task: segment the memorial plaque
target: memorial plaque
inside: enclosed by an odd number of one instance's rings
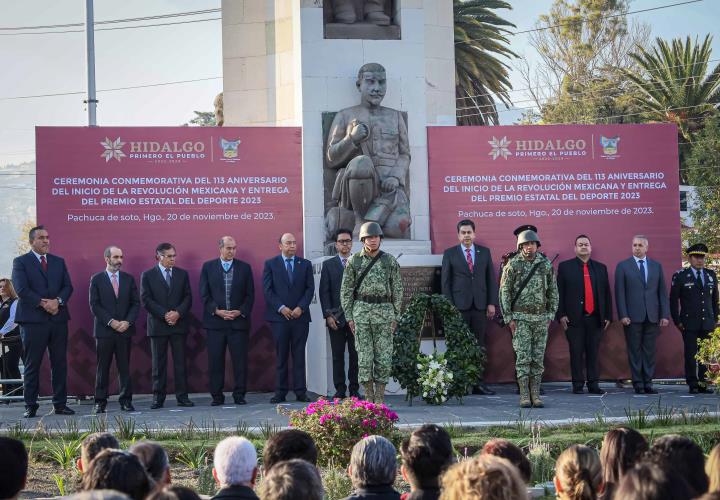
[[[416,294],[420,293],[431,294],[441,294],[441,266],[417,266],[415,267],[401,267],[400,271],[404,290],[403,296],[402,309],[404,310],[406,306]],[[444,337],[444,334],[440,320],[428,311],[425,318],[422,329],[421,338]],[[431,321],[434,323],[434,336]]]

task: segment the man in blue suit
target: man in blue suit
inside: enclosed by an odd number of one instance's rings
[[[297,243],[294,235],[285,232],[279,240],[280,255],[265,261],[263,273],[263,288],[266,305],[265,320],[270,323],[276,349],[276,385],[274,397],[269,401],[273,404],[284,402],[288,389],[288,356],[292,355],[293,373],[293,388],[298,402],[309,402],[305,378],[305,348],[311,320],[309,310],[309,306],[314,294],[314,282],[312,264],[307,260],[296,256]]]
[[[658,262],[647,258],[648,240],[645,236],[637,235],[633,237],[632,248],[633,256],[618,263],[615,272],[615,293],[618,316],[624,327],[628,357],[631,371],[633,387],[636,393],[658,394],[652,385],[655,368],[656,340],[660,327],[668,326],[670,314],[669,302],[662,267]]]
[[[49,246],[49,233],[42,225],[30,229],[29,236],[31,251],[14,259],[13,263],[12,280],[19,298],[14,321],[19,324],[24,351],[24,384],[25,418],[35,417],[38,407],[37,400],[39,388],[39,373],[45,350],[49,352],[53,398],[54,413],[60,415],[71,415],[75,412],[67,407],[67,346],[69,314],[67,308],[67,303],[73,291],[70,277],[63,259],[57,256],[48,254]]]

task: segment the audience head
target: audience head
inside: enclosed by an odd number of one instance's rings
[[[709,481],[709,485],[708,492],[720,492],[720,442],[711,451],[706,462],[705,470]]]
[[[485,444],[481,453],[497,456],[505,459],[515,466],[520,474],[521,478],[526,484],[530,484],[532,472],[531,463],[520,447],[505,439],[498,438],[492,439]]]
[[[120,444],[114,435],[108,432],[98,432],[89,435],[84,439],[81,445],[81,456],[77,461],[77,468],[82,472],[86,471],[91,461],[102,451],[106,449],[120,449]]]
[[[17,497],[20,492],[25,486],[27,477],[28,463],[28,454],[24,445],[21,441],[7,437],[0,437],[0,498],[5,499],[12,499]]]
[[[107,489],[96,489],[98,490],[80,491],[64,498],[70,500],[128,500],[131,498],[124,493],[115,490]]]
[[[626,427],[618,427],[609,431],[605,434],[601,449],[600,455],[601,465],[603,469],[603,482],[606,489],[616,487],[623,475],[637,463],[648,448],[648,444],[644,436],[632,428]]]
[[[187,487],[175,485],[167,485],[164,487],[156,490],[148,496],[146,500],[201,500],[201,497],[193,490]]]
[[[223,487],[243,485],[251,487],[255,481],[257,473],[257,453],[253,444],[244,437],[233,436],[224,439],[218,443],[215,449],[214,458],[213,476],[220,486]]]
[[[298,429],[287,429],[279,432],[268,439],[263,450],[263,468],[266,473],[276,464],[282,461],[286,461],[292,459],[302,459],[314,465],[317,465],[318,450],[312,438],[308,433]]]
[[[583,445],[573,445],[562,452],[556,461],[554,482],[558,498],[572,500],[594,500],[602,486],[602,474],[599,457],[594,449]]]
[[[376,435],[371,435],[357,442],[352,450],[348,472],[354,488],[358,489],[373,486],[388,486],[393,484],[396,476],[397,465],[396,450],[392,443],[384,437]]]
[[[633,468],[628,470],[622,478],[612,500],[687,500],[694,497],[692,490],[683,477],[671,469],[665,470],[652,463],[641,462]]]
[[[149,441],[141,441],[131,446],[128,451],[138,457],[150,477],[159,485],[170,484],[171,480],[169,460],[167,453],[162,446],[155,442]]]
[[[82,477],[81,490],[112,489],[125,493],[135,500],[144,500],[155,485],[145,471],[145,469],[136,456],[128,452],[115,449],[105,449],[98,454],[89,464]]]
[[[443,476],[440,500],[514,500],[527,498],[526,488],[516,468],[506,459],[487,454],[482,454],[470,459],[461,461],[451,466]]]
[[[292,459],[276,463],[263,479],[262,485],[261,498],[270,500],[293,500],[297,499],[308,500],[323,500],[324,490],[318,470],[316,466],[302,459]]]
[[[449,434],[442,428],[434,424],[426,424],[415,431],[407,438],[403,442],[400,449],[403,464],[401,468],[403,475],[411,485],[413,489],[439,488],[439,478],[446,468],[454,462],[454,452]]]
[[[666,470],[672,469],[685,479],[696,497],[708,491],[708,478],[705,473],[705,458],[702,450],[692,439],[678,435],[667,435],[656,439],[645,457],[646,461],[653,463]]]

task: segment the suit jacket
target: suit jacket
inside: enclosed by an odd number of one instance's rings
[[[230,292],[230,305],[229,310],[239,310],[242,314],[232,321],[226,321],[215,314],[216,309],[226,309],[225,284],[224,277],[225,273],[220,259],[216,258],[203,264],[200,277],[200,294],[203,305],[203,327],[207,329],[219,329],[250,330],[250,317],[254,301],[254,283],[251,268],[246,262],[234,258],[231,267],[233,274]]]
[[[346,322],[344,313],[342,310],[340,300],[340,292],[344,270],[340,257],[336,256],[324,261],[322,265],[321,276],[319,287],[319,293],[322,311],[325,318],[329,316],[333,315],[340,326],[344,326]]]
[[[720,315],[720,304],[718,304],[718,285],[716,273],[708,268],[703,269],[705,280],[702,288],[696,284],[694,271],[690,268],[678,271],[673,275],[670,296],[670,308],[673,321],[676,325],[682,324],[685,330],[704,331],[710,331],[714,329]]]
[[[119,334],[107,324],[112,320],[128,321],[131,325],[122,335],[131,335],[135,333],[135,323],[140,309],[140,301],[137,287],[133,276],[123,271],[119,271],[119,287],[118,296],[116,297],[109,277],[105,270],[92,276],[90,282],[89,299],[90,307],[94,317],[94,334],[95,338],[113,337]]]
[[[561,262],[558,267],[557,281],[559,293],[559,307],[556,315],[557,319],[567,316],[571,324],[581,324],[585,306],[584,299],[584,275],[582,262],[578,257]],[[601,325],[605,320],[612,321],[612,301],[607,269],[605,265],[590,258],[588,265],[592,286],[595,311],[599,314]]]
[[[467,310],[473,307],[480,310],[486,309],[488,305],[498,304],[498,287],[489,248],[474,244],[475,259],[471,275],[467,261],[458,244],[445,250],[442,261],[441,282],[442,294],[460,310]]]
[[[257,500],[258,497],[252,488],[241,485],[236,485],[234,486],[228,486],[221,489],[210,500]]]
[[[648,258],[645,259],[647,274],[647,284],[644,284],[639,268],[633,256],[618,263],[615,272],[615,293],[617,312],[620,319],[628,317],[634,322],[644,322],[646,318],[651,322],[656,323],[661,319],[670,319],[669,303],[662,266],[657,262]]]
[[[19,298],[16,310],[15,322],[19,324],[44,323],[48,322],[59,323],[67,322],[70,318],[67,305],[73,289],[68,271],[63,259],[54,255],[46,254],[48,271],[44,272],[38,259],[32,251],[17,257],[13,260],[12,281]],[[64,305],[60,307],[58,314],[52,316],[39,306],[42,298],[52,299],[60,297]]]
[[[285,265],[284,259],[279,255],[265,261],[263,273],[263,288],[266,305],[265,320],[271,322],[286,322],[285,317],[277,311],[283,304],[291,309],[299,306],[303,312],[301,316],[297,321],[306,322],[311,322],[309,307],[314,295],[314,282],[312,265],[310,261],[296,256],[294,257],[293,279],[292,286],[289,281]]]
[[[142,273],[141,280],[141,297],[143,305],[148,312],[147,323],[147,335],[151,337],[175,334],[186,334],[188,327],[188,316],[192,302],[192,297],[187,271],[177,267],[172,268],[172,287],[169,289],[164,277],[157,264],[150,269]],[[180,315],[178,322],[172,326],[168,325],[164,318],[165,314],[172,310],[177,311]]]

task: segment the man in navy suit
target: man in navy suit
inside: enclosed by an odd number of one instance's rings
[[[307,260],[296,256],[297,243],[294,235],[285,232],[279,240],[280,255],[265,261],[263,273],[263,288],[266,305],[265,320],[270,323],[276,349],[276,387],[274,397],[269,401],[273,404],[284,402],[288,389],[288,357],[292,355],[293,373],[293,388],[298,402],[309,402],[305,377],[305,348],[311,320],[309,310],[309,306],[314,294],[314,282],[312,264]]]
[[[141,274],[141,297],[143,305],[148,312],[147,323],[147,334],[150,338],[152,358],[153,402],[150,409],[163,408],[166,395],[167,373],[167,353],[169,344],[172,350],[174,370],[175,393],[178,406],[191,407],[195,404],[188,399],[186,369],[185,346],[189,315],[192,302],[192,297],[187,271],[175,266],[176,248],[170,243],[160,243],[156,249],[156,259],[159,263]]]
[[[67,407],[67,345],[69,313],[67,309],[67,303],[73,291],[70,277],[63,259],[57,256],[48,254],[49,246],[49,233],[42,225],[31,229],[29,233],[30,252],[14,259],[13,263],[12,280],[19,298],[14,321],[19,324],[24,351],[24,384],[25,418],[35,417],[38,407],[37,400],[39,388],[39,373],[45,350],[49,352],[53,398],[54,414],[71,415],[75,412]]]
[[[105,413],[108,394],[109,370],[114,355],[119,378],[119,403],[122,411],[135,411],[132,402],[132,386],[130,378],[130,356],[132,336],[135,332],[135,324],[139,311],[140,301],[137,287],[133,276],[120,270],[123,263],[123,254],[121,249],[115,246],[111,246],[105,249],[104,256],[107,269],[91,277],[89,295],[90,307],[94,317],[94,334],[96,342],[97,367],[95,389],[95,413]]]
[[[628,357],[631,371],[633,387],[636,393],[658,394],[652,385],[655,368],[656,340],[660,327],[668,326],[670,314],[669,303],[662,267],[658,262],[646,258],[649,244],[647,237],[637,234],[633,239],[632,246],[633,256],[618,263],[615,272],[615,293],[618,316],[624,327]]]
[[[254,284],[251,268],[247,263],[235,258],[237,247],[235,240],[228,235],[219,239],[220,257],[204,263],[201,271],[200,282],[200,294],[203,304],[203,326],[207,332],[207,341],[209,380],[209,388],[212,399],[211,406],[218,406],[224,404],[225,351],[229,349],[233,365],[234,380],[233,399],[236,405],[246,405],[245,399],[247,372],[248,342],[250,327],[250,317],[254,301]]]

